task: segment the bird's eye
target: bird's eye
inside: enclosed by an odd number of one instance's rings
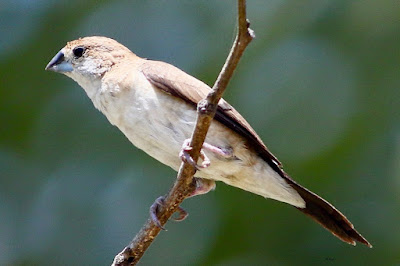
[[[79,47],[75,47],[73,50],[73,53],[76,58],[78,58],[82,56],[85,51],[85,48],[83,47],[77,46]]]

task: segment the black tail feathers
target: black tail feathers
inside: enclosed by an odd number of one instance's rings
[[[343,214],[327,201],[293,181],[287,174],[282,171],[282,174],[285,175],[285,178],[288,182],[300,195],[306,203],[306,208],[297,208],[302,212],[309,216],[328,230],[334,235],[343,241],[352,245],[356,245],[356,241],[366,245],[371,248],[372,246],[362,235],[355,230],[353,225]]]

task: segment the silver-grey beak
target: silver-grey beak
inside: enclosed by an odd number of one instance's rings
[[[54,57],[53,57],[46,67],[45,70],[48,70],[61,73],[74,71],[72,66],[71,63],[65,61],[64,54],[61,49]]]

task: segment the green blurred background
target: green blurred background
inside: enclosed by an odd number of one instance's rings
[[[187,201],[182,205],[191,215],[182,223],[170,222],[143,258],[143,265],[400,265],[400,128],[399,124],[400,84],[400,1],[292,0],[248,1],[248,15],[257,36],[248,48],[224,97],[246,117],[294,179],[332,202],[355,224],[357,229],[374,245],[373,249],[345,244],[290,206],[260,197],[219,183],[216,191]],[[95,109],[83,90],[73,81],[61,75],[44,71],[45,64],[70,40],[89,35],[103,35],[117,39],[140,56],[169,62],[212,85],[227,55],[235,35],[236,1],[162,1],[2,0],[0,4],[0,171],[0,265],[109,265],[115,255],[128,243],[148,217],[148,209],[154,199],[168,191],[176,176],[175,172],[152,159],[137,149]]]

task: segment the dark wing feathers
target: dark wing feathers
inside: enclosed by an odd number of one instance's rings
[[[309,216],[343,241],[353,245],[358,241],[372,248],[370,243],[360,234],[356,231],[350,221],[339,211],[331,204],[312,192],[298,184],[284,172],[279,161],[269,151],[255,131],[241,115],[230,105],[225,100],[221,99],[215,117],[215,119],[246,139],[251,147],[283,178],[295,189],[306,202],[306,208],[296,208]],[[190,104],[195,108],[200,100],[204,99],[210,90],[209,86],[179,69],[169,64],[163,62],[145,60],[140,69],[147,79],[157,88],[165,92],[181,99]]]

